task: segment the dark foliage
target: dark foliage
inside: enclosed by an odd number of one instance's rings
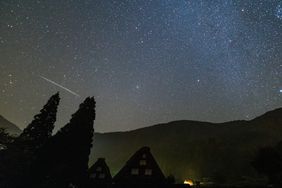
[[[281,155],[277,149],[276,147],[264,147],[259,150],[253,162],[252,163],[253,166],[257,171],[259,173],[267,176],[270,184],[275,184],[273,185],[281,184],[282,180],[281,182],[282,175],[281,177],[282,171],[282,159]]]
[[[38,159],[34,166],[34,172],[33,176],[38,182],[33,182],[37,187],[60,188],[68,187],[71,185],[77,187],[85,187],[84,183],[88,181],[88,158],[90,153],[90,149],[92,145],[92,139],[94,132],[93,124],[95,117],[95,99],[88,97],[80,106],[77,112],[72,115],[70,122],[61,129],[57,134],[50,138],[46,144],[44,145],[39,153]]]
[[[0,128],[0,150],[5,149],[6,149],[7,146],[13,142],[14,138],[14,137],[9,135],[5,130],[6,129]]]
[[[40,113],[34,116],[34,120],[26,127],[17,139],[16,138],[15,144],[21,145],[26,148],[29,147],[29,149],[34,150],[39,148],[44,144],[46,143],[47,139],[51,137],[52,136],[52,132],[54,128],[54,124],[56,120],[57,107],[59,103],[60,99],[59,97],[59,93],[57,93],[51,97],[48,101],[46,105],[40,111]]]
[[[1,187],[25,187],[29,179],[31,166],[35,158],[37,150],[45,143],[46,143],[47,139],[51,137],[54,126],[56,119],[57,106],[58,106],[60,98],[58,93],[57,93],[51,97],[43,108],[40,113],[34,116],[34,120],[23,130],[19,137],[15,138],[13,143],[9,144],[8,148],[1,153],[1,173],[3,181],[1,181]]]

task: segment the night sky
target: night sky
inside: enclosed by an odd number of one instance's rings
[[[102,132],[130,130],[159,123],[182,119],[219,122],[240,119],[251,119],[265,112],[282,106],[282,0],[272,0],[99,0],[49,0],[44,1],[0,0],[0,114],[24,129],[53,93],[60,91],[61,99],[56,126],[60,127],[66,124],[86,96],[95,96],[97,102],[95,130]]]

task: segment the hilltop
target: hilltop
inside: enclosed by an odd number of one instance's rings
[[[6,129],[5,130],[6,132],[12,135],[18,135],[22,132],[21,131],[17,126],[6,119],[4,117],[0,115],[0,128]]]
[[[95,134],[92,152],[90,159],[91,165],[99,157],[105,157],[113,175],[121,168],[132,154],[142,146],[150,146],[153,154],[166,175],[173,174],[180,181],[187,178],[199,179],[203,177],[211,177],[219,181],[223,181],[233,179],[240,179],[244,177],[256,177],[257,175],[253,168],[250,166],[250,162],[253,158],[258,148],[268,145],[273,145],[282,140],[282,108],[268,112],[250,121],[241,120],[222,123],[215,123],[183,120],[160,124],[127,132],[99,133]]]

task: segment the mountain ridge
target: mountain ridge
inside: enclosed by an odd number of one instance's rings
[[[19,135],[21,133],[21,129],[16,126],[16,125],[5,118],[1,115],[0,116],[0,128],[2,128],[8,133],[12,135]]]
[[[251,120],[239,120],[220,123],[215,123],[185,120],[179,120],[124,132],[100,133],[96,133],[94,139],[92,153],[90,157],[90,165],[99,157],[105,157],[111,169],[113,175],[124,165],[129,157],[142,146],[149,146],[166,175],[173,174],[180,182],[187,178],[199,179],[203,177],[223,177],[227,180],[242,178],[242,176],[254,177],[258,176],[250,164],[258,148],[268,145],[274,145],[282,139],[282,108],[278,108],[265,113]]]
[[[177,181],[181,182],[185,179],[190,178],[198,180],[204,177],[209,177],[223,181],[227,181],[244,177],[256,178],[258,176],[250,164],[258,149],[264,146],[274,145],[282,140],[282,108],[277,108],[250,120],[238,120],[219,123],[214,123],[202,121],[186,120],[178,120],[137,129],[129,131],[104,133],[95,133],[91,155],[89,157],[89,165],[93,164],[98,157],[104,157],[110,168],[113,176],[117,173],[130,157],[133,153],[143,146],[149,146],[158,163],[166,176],[171,174],[175,176]],[[0,127],[20,131],[15,125],[0,115]]]
[[[217,126],[223,124],[230,123],[245,122],[245,123],[256,120],[257,118],[261,118],[263,116],[268,116],[269,114],[276,113],[280,113],[282,117],[282,106],[281,108],[277,108],[266,112],[252,119],[248,120],[241,119],[237,120],[234,120],[222,122],[213,122],[197,120],[175,120],[167,122],[159,123],[148,126],[135,129],[123,131],[105,132],[95,132],[98,134],[103,134],[120,133],[125,133],[134,131],[139,130],[140,130],[157,126],[160,126],[175,123],[183,122],[200,123],[206,123],[211,124]]]

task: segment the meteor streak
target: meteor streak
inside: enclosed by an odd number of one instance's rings
[[[63,86],[47,78],[43,76],[38,76],[41,78],[50,83],[52,83],[52,84],[57,86],[65,90],[66,91],[67,91],[72,94],[78,97],[80,97],[80,95]]]

